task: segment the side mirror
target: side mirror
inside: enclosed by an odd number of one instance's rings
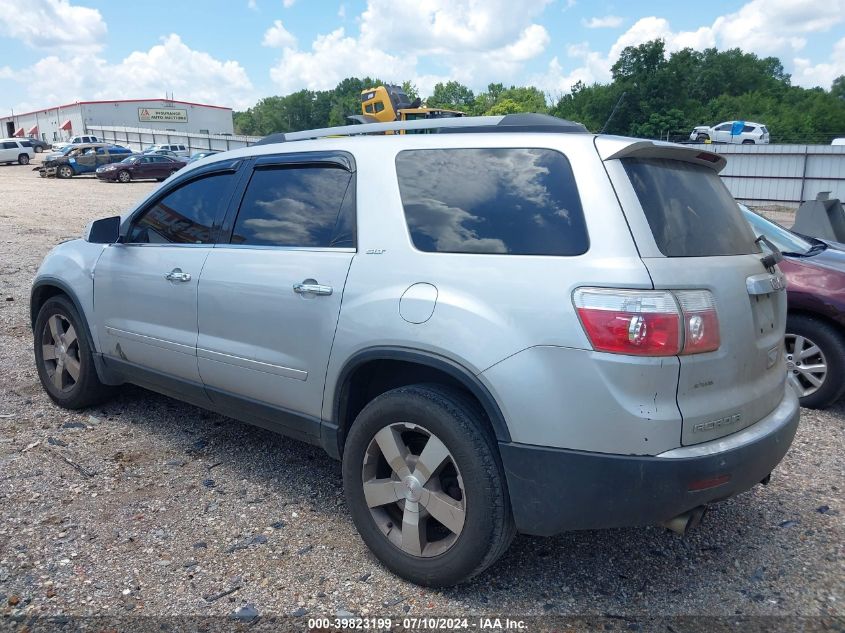
[[[120,216],[114,216],[94,221],[90,224],[87,233],[86,241],[90,243],[103,244],[110,244],[119,242],[121,220]]]

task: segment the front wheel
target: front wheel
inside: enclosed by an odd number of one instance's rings
[[[30,161],[29,156],[26,154],[21,154],[18,158],[18,163],[21,165],[28,165]]]
[[[34,329],[34,351],[39,378],[46,392],[57,405],[69,409],[80,409],[99,403],[110,395],[111,389],[101,383],[97,375],[92,354],[92,347],[84,323],[70,300],[60,295],[49,298],[39,310]]]
[[[825,408],[837,401],[845,392],[845,336],[830,323],[814,317],[803,315],[789,315],[787,322],[785,342],[788,372],[788,379],[796,391],[802,406],[810,408]]]
[[[515,531],[505,480],[491,433],[485,425],[484,416],[477,404],[459,391],[438,385],[414,385],[390,390],[371,401],[357,417],[347,437],[343,459],[344,488],[354,523],[366,544],[393,573],[420,585],[449,586],[468,580],[493,564],[509,546]]]
[[[56,174],[59,178],[70,179],[74,174],[73,169],[67,165],[62,165],[57,169]]]
[[[709,135],[702,133],[701,133],[697,135],[696,140],[699,142],[705,142],[710,139]]]
[[[131,181],[131,176],[128,171],[122,170],[117,174],[117,179],[122,183],[127,183]]]

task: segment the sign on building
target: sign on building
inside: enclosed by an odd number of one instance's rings
[[[187,110],[174,108],[138,108],[138,116],[140,122],[180,122],[185,123],[188,121]]]

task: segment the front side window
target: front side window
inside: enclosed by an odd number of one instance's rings
[[[221,215],[234,180],[234,173],[224,173],[211,175],[191,181],[166,195],[145,211],[141,215],[133,224],[126,242],[133,243],[176,244],[213,244],[213,228],[215,220]]]
[[[545,149],[523,148],[495,148],[491,149],[455,149],[409,150],[398,153],[396,164],[400,193],[411,238],[416,249],[431,252],[571,256],[586,253],[589,243],[582,207],[569,161],[561,152]]]
[[[235,224],[231,240],[232,244],[322,248],[355,246],[349,231],[354,222],[342,216],[354,213],[354,205],[351,173],[337,166],[276,166],[256,169],[247,187]]]

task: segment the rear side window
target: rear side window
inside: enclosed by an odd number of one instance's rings
[[[169,193],[141,214],[132,226],[127,242],[134,243],[176,244],[213,244],[213,227],[215,220],[221,213],[228,199],[228,195],[234,179],[234,173],[225,173],[208,176],[191,181]]]
[[[408,150],[399,153],[396,160],[397,175],[408,228],[415,248],[427,252],[571,256],[586,253],[589,243],[582,208],[570,165],[564,154],[546,149],[522,148],[493,148],[489,149],[456,149]]]
[[[3,142],[2,144],[2,148],[5,149],[10,149],[17,148],[17,144],[14,142]]]
[[[274,166],[255,170],[247,188],[236,220],[231,240],[233,244],[312,248],[354,247],[351,230],[354,223],[354,207],[352,174],[344,169],[328,166]]]
[[[627,158],[622,161],[645,214],[657,245],[661,252],[668,257],[692,257],[738,255],[760,252],[749,224],[742,216],[738,206],[717,174],[709,167],[668,159],[643,159]]]

